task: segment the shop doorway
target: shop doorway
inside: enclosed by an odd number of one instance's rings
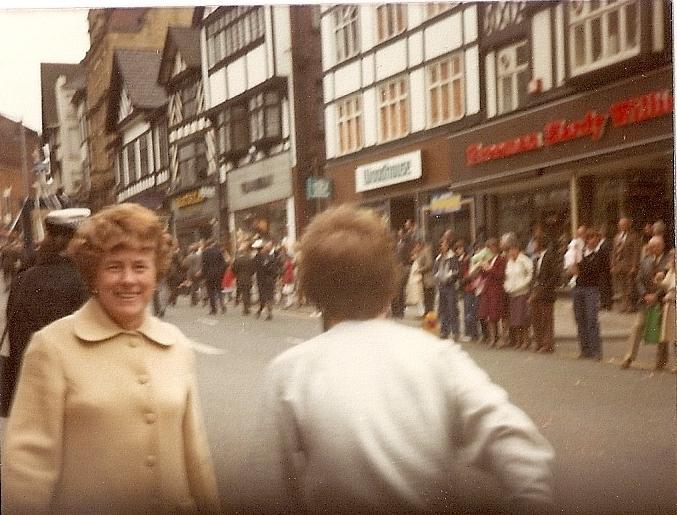
[[[390,200],[390,216],[391,228],[396,231],[402,227],[407,219],[411,219],[417,222],[416,214],[415,199],[412,197],[401,197],[399,198],[394,198]]]

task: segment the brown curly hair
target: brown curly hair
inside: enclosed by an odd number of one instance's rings
[[[338,320],[364,320],[376,317],[382,313],[396,294],[401,276],[401,269],[395,253],[396,243],[381,218],[371,210],[344,205],[328,210],[316,216],[308,226],[300,242],[299,284],[306,297],[329,317]]]
[[[158,281],[164,276],[170,265],[172,245],[172,238],[166,231],[159,217],[151,210],[135,203],[123,203],[105,207],[82,224],[68,245],[67,254],[72,258],[89,287],[93,290],[99,263],[106,254],[119,249],[147,249],[155,251],[155,261]]]

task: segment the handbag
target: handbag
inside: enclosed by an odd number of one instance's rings
[[[661,334],[662,310],[660,304],[656,303],[647,308],[643,338],[645,344],[655,344],[659,343]]]

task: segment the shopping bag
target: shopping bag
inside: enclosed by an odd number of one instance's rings
[[[657,303],[647,308],[643,338],[645,344],[655,344],[659,343],[661,332],[661,317],[662,319],[661,305]]]

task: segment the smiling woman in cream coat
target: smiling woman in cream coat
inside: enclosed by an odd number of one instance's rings
[[[70,253],[93,292],[92,298],[75,314],[54,322],[35,334],[28,348],[3,443],[2,470],[3,508],[8,513],[215,513],[220,508],[207,437],[200,412],[195,377],[195,360],[187,338],[176,328],[151,316],[147,310],[158,276],[166,272],[169,255],[169,241],[155,213],[136,205],[122,204],[102,210],[81,227],[70,246]]]

